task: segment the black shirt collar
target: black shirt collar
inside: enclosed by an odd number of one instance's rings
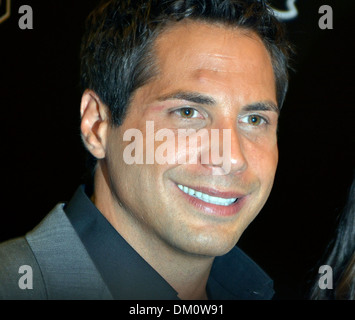
[[[109,289],[114,299],[156,300],[171,300],[178,299],[177,292],[133,249],[105,218],[91,201],[85,191],[85,186],[80,186],[69,203],[64,209],[68,217]],[[207,292],[210,299],[216,300],[221,299],[225,300],[234,299],[269,299],[273,296],[272,281],[256,264],[239,249],[236,247],[224,256],[215,258],[207,285]]]

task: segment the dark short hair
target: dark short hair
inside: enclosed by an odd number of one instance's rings
[[[119,125],[123,122],[130,100],[135,90],[147,83],[155,74],[153,45],[156,38],[169,25],[185,19],[221,24],[228,26],[238,27],[255,32],[260,36],[271,57],[276,81],[277,100],[280,110],[283,104],[288,87],[288,74],[290,46],[285,36],[285,30],[283,26],[275,17],[272,10],[264,0],[126,0],[105,0],[89,16],[86,23],[86,28],[81,47],[81,84],[83,90],[92,89],[109,108],[111,113],[111,121],[113,125]]]

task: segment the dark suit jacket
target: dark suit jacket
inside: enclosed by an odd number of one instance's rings
[[[63,210],[63,204],[58,204],[50,213],[34,230],[22,237],[0,244],[0,299],[113,299],[107,287]],[[19,285],[20,278],[27,274],[19,273],[19,268],[24,265],[31,266],[33,273],[33,289],[21,289]]]

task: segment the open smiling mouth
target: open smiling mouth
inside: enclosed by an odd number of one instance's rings
[[[232,198],[223,198],[209,195],[200,191],[197,191],[191,188],[178,184],[179,189],[183,191],[185,193],[200,200],[210,204],[221,206],[225,206],[225,207],[229,206],[238,202],[239,198],[236,197]]]

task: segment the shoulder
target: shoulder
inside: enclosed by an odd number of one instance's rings
[[[12,292],[19,292],[19,267],[23,265],[30,266],[33,271],[33,289],[25,290],[33,294],[35,299],[111,299],[107,288],[77,234],[63,210],[64,204],[58,204],[41,222],[38,226],[21,238],[9,241],[1,245],[0,254],[0,298],[7,299],[21,299],[22,296],[13,296],[6,294],[10,285]]]
[[[38,260],[38,252],[39,248],[53,248],[52,254],[47,252],[46,260],[53,260],[55,247],[52,240],[56,241],[59,239],[53,239],[51,235],[59,232],[54,230],[62,229],[61,205],[54,208],[41,222],[41,223],[25,236],[9,240],[0,245],[0,299],[46,299],[47,295],[44,277],[47,272],[47,268],[43,264],[41,259]],[[26,281],[27,285],[22,285],[20,281]]]
[[[28,243],[24,237],[13,239],[0,244],[0,299],[46,299],[46,294],[40,269],[37,263],[34,255]]]

